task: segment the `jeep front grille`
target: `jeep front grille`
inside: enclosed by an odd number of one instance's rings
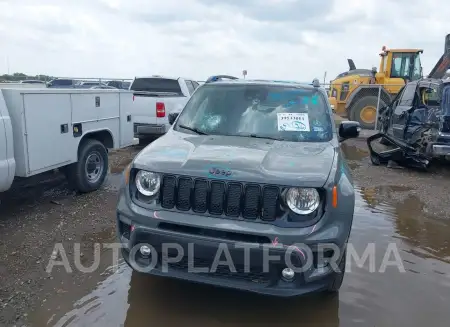
[[[266,221],[271,221],[275,220],[279,213],[280,202],[280,190],[277,186],[239,183],[239,182],[212,180],[200,178],[193,178],[182,176],[164,175],[162,179],[161,194],[161,206],[166,209],[174,209],[182,211],[192,211],[199,214],[218,216],[239,217],[253,220],[260,219]]]

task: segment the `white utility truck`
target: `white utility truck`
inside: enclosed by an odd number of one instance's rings
[[[25,178],[58,168],[63,172],[72,186],[80,192],[89,192],[98,189],[104,181],[108,170],[108,149],[122,148],[133,144],[132,93],[124,90],[55,89],[1,88],[0,93],[0,192],[9,190],[15,177]]]
[[[135,77],[129,88],[133,92],[134,132],[135,137],[145,142],[149,139],[160,136],[166,133],[170,126],[168,119],[168,115],[173,112],[181,112],[187,102],[199,84],[193,79],[165,77],[157,75],[149,77]]]

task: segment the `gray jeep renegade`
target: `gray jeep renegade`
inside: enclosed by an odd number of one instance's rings
[[[336,292],[341,286],[345,272],[346,250],[353,219],[355,198],[352,178],[339,146],[339,142],[359,135],[360,129],[358,122],[346,121],[336,128],[326,93],[317,80],[310,84],[277,81],[243,80],[228,76],[215,76],[197,89],[181,113],[169,113],[170,130],[139,153],[124,172],[117,208],[117,231],[125,261],[135,270],[161,276],[278,296],[292,296],[321,291]]]

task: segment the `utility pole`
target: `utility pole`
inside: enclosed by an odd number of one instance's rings
[[[325,84],[327,73],[327,71],[325,71],[323,80],[323,84]]]

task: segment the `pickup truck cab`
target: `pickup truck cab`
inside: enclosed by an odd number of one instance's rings
[[[167,116],[173,112],[181,112],[187,102],[199,84],[191,79],[166,77],[154,75],[150,77],[136,77],[130,86],[130,90],[133,91],[134,132],[134,136],[139,139],[144,141],[165,134],[170,127]]]
[[[408,166],[426,170],[430,167],[433,160],[438,159],[444,159],[450,162],[450,80],[428,78],[423,80],[409,82],[402,88],[390,104],[380,109],[378,120],[378,133],[367,138],[367,142],[371,160],[374,165],[387,164],[391,161],[404,166]],[[373,146],[377,141],[390,147],[383,149]]]
[[[278,296],[292,296],[321,291],[338,292],[344,278],[347,242],[349,238],[354,214],[355,196],[351,174],[341,151],[339,142],[359,135],[360,127],[358,122],[344,121],[337,132],[325,90],[321,88],[318,79],[314,80],[313,85],[275,81],[225,80],[221,77],[211,79],[198,88],[180,114],[169,114],[172,126],[166,134],[150,144],[137,155],[124,173],[124,181],[119,193],[117,208],[117,233],[121,243],[123,258],[137,271],[196,282]]]

